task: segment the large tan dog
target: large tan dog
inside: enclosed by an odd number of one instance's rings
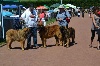
[[[23,29],[17,30],[11,29],[6,32],[6,40],[8,49],[12,48],[11,47],[11,45],[13,41],[17,41],[21,43],[21,47],[23,51],[24,49],[24,47],[25,41],[30,30],[29,28],[25,28]]]
[[[52,37],[55,37],[56,41],[56,45],[58,45],[60,39],[61,42],[62,35],[60,31],[60,27],[58,25],[48,26],[44,26],[41,24],[37,25],[39,26],[39,34],[42,41],[43,47],[46,47],[46,39],[48,39]]]

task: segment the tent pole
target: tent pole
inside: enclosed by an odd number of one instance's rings
[[[61,0],[61,4],[62,4],[62,0]]]
[[[3,17],[3,13],[1,17],[2,18],[1,22],[2,21],[1,25],[2,23],[2,29],[3,37],[2,35],[3,39],[5,38],[4,33],[4,26]],[[3,9],[2,6],[3,7],[1,3],[1,6],[1,14],[3,10],[2,9]]]

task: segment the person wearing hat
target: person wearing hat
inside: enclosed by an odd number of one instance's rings
[[[67,13],[66,13],[64,5],[61,5],[57,8],[59,8],[59,11],[56,17],[56,19],[58,22],[59,26],[63,26],[67,28],[68,28],[68,22],[66,20],[66,16],[67,18],[69,14]]]
[[[36,15],[32,4],[30,4],[29,8],[25,10],[23,14],[21,16],[21,20],[22,18],[25,22],[26,26],[30,28],[30,32],[28,37],[27,40],[27,49],[30,49],[31,47],[31,36],[33,36],[33,42],[35,47],[38,48],[39,48],[38,44],[37,43],[37,26]],[[33,13],[33,11],[34,11],[34,12]]]
[[[100,9],[98,7],[94,7],[93,9],[93,13],[95,13],[90,17],[92,18],[92,22],[91,33],[92,34],[91,39],[91,44],[89,45],[91,49],[93,41],[93,40],[95,36],[95,32],[97,31],[98,38],[97,42],[98,40],[97,49],[100,49],[99,47],[100,43]]]

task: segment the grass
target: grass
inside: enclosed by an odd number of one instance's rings
[[[0,47],[4,45],[5,45],[6,41],[2,39],[1,41],[0,39]]]
[[[0,46],[6,43],[7,42],[0,42]]]
[[[51,23],[56,21],[56,19],[55,18],[51,18],[53,19],[48,19],[50,20],[46,21],[47,25]]]

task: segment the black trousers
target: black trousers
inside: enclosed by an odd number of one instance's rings
[[[91,39],[93,42],[93,38],[94,40],[96,30],[91,30],[91,34],[92,34]]]

